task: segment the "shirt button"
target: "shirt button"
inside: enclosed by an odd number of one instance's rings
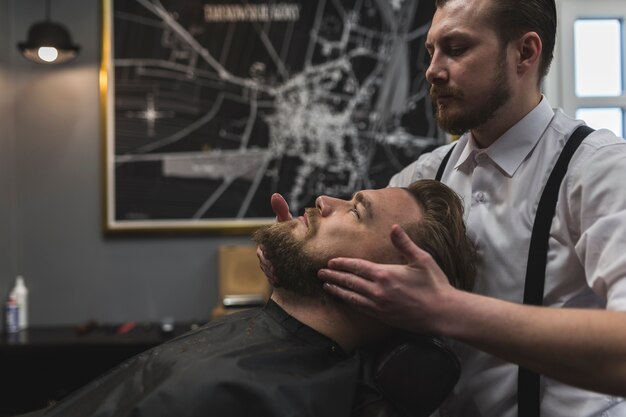
[[[484,203],[486,200],[486,196],[484,192],[480,191],[479,191],[475,193],[474,194],[474,201],[477,203]]]

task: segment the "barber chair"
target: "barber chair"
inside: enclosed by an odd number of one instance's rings
[[[461,369],[459,360],[443,339],[436,337],[403,334],[384,344],[362,352],[365,364],[363,377],[364,385],[374,389],[358,389],[353,416],[359,417],[428,417],[441,405],[457,383]]]

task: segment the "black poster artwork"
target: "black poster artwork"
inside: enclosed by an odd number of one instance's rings
[[[287,0],[281,1],[105,0],[105,29],[102,72],[108,75],[105,89],[107,230],[175,230],[244,231],[274,220],[268,198],[277,191],[286,198],[294,215],[313,204],[315,196],[325,194],[346,198],[359,189],[384,187],[392,175],[439,141],[424,73],[428,57],[423,43],[434,11],[434,0]]]

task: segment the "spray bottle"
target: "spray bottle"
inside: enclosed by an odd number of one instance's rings
[[[11,291],[9,298],[15,300],[18,308],[19,326],[19,330],[25,330],[28,326],[28,290],[25,285],[24,280],[22,276],[17,276],[15,285]]]
[[[19,309],[17,303],[15,299],[10,297],[6,302],[5,307],[5,314],[6,324],[5,331],[10,334],[19,332]]]

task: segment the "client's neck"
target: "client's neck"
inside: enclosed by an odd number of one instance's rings
[[[277,288],[273,292],[271,298],[284,310],[296,319],[338,343],[345,351],[349,352],[369,341],[379,339],[389,332],[389,327],[372,318],[363,315],[347,306],[328,299],[324,300],[314,297],[306,297],[294,294],[281,288]]]

